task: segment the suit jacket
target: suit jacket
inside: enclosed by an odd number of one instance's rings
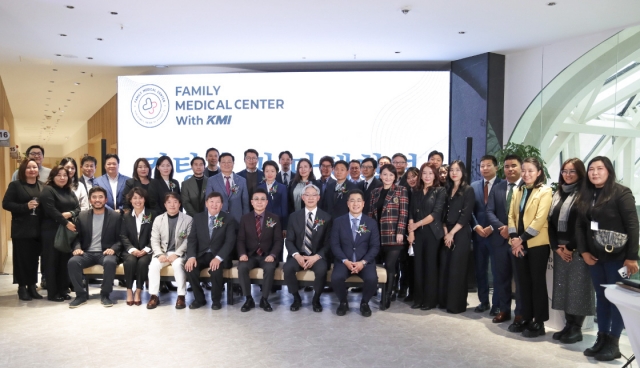
[[[181,195],[182,200],[182,204],[187,214],[193,217],[201,211],[197,211],[198,205],[200,205],[206,209],[204,206],[206,196],[206,192],[208,177],[203,177],[202,182],[202,190],[198,192],[198,185],[195,177],[194,176],[182,182]]]
[[[276,181],[282,184],[284,184],[284,181],[281,170],[280,172],[277,173],[276,177]],[[292,170],[290,174],[290,177],[288,177],[288,184],[290,184],[295,176],[295,171]],[[290,185],[286,185],[288,186]]]
[[[109,249],[113,249],[116,255],[120,254],[122,247],[120,238],[121,230],[121,219],[120,214],[109,209],[105,209],[104,218],[101,236],[102,251]],[[91,244],[93,232],[93,219],[94,213],[92,209],[87,211],[83,211],[79,214],[75,223],[77,234],[74,244],[73,250],[81,249],[86,252]]]
[[[169,228],[168,216],[166,212],[165,213],[158,215],[152,226],[151,241],[151,247],[153,251],[153,257],[156,258],[166,254],[168,248]],[[192,217],[188,216],[180,211],[175,231],[175,254],[182,258],[186,253],[187,249],[187,238],[191,230],[192,224]]]
[[[345,180],[343,190],[340,194],[335,191],[337,181],[327,185],[324,196],[321,199],[320,208],[331,215],[334,218],[339,217],[349,212],[347,205],[348,191],[349,191],[358,187],[348,180]]]
[[[471,187],[473,188],[475,196],[475,204],[472,218],[470,223],[472,230],[478,225],[482,226],[483,228],[489,226],[490,224],[487,214],[487,206],[484,202],[484,178],[471,183]],[[474,241],[478,242],[489,241],[489,239],[480,237],[475,231],[473,233]],[[498,183],[499,184],[502,180],[497,176],[489,192],[489,196]],[[494,227],[494,234],[497,230]]]
[[[274,180],[272,191],[275,187],[275,193],[270,193],[267,195],[268,203],[266,210],[267,212],[271,212],[279,217],[282,224],[282,228],[285,229],[287,228],[289,215],[288,208],[288,193],[287,186]],[[266,182],[261,182],[258,186],[258,188],[262,188],[268,191]]]
[[[216,218],[219,222],[219,227],[214,228],[211,237],[209,235],[209,212],[206,210],[194,216],[192,230],[189,235],[187,243],[187,258],[193,258],[202,256],[206,252],[210,251],[214,257],[220,257],[223,261],[228,259],[230,262],[230,255],[236,242],[236,232],[237,224],[231,215],[221,211]]]
[[[353,262],[353,256],[355,253],[355,261],[365,260],[368,266],[375,266],[375,259],[380,249],[380,238],[377,224],[373,219],[363,214],[361,218],[359,227],[366,226],[366,232],[362,231],[356,235],[355,242],[352,235],[351,223],[348,213],[335,219],[331,231],[331,248],[337,264],[342,263],[345,259]]]
[[[150,222],[141,224],[140,233],[138,234],[137,229],[136,220],[131,211],[124,214],[121,228],[120,239],[123,247],[123,251],[128,253],[130,249],[134,248],[138,250],[141,250],[147,247],[151,248],[151,236],[153,223],[157,217],[157,212],[151,209],[145,207],[144,212],[146,216],[150,216]]]
[[[40,237],[40,221],[43,215],[43,211],[42,206],[36,207],[36,216],[31,215],[33,211],[29,209],[27,204],[33,197],[27,192],[23,183],[18,180],[10,182],[2,202],[3,209],[11,212],[11,237],[17,239],[35,239]],[[36,180],[37,191],[40,192],[45,185]]]
[[[170,192],[176,192],[180,197],[181,193],[179,182],[175,179],[170,179],[170,185],[175,186],[171,189],[161,177],[159,178],[155,178],[150,181],[149,188],[149,192],[150,202],[154,202],[155,205],[154,208],[159,214],[166,212],[166,208],[164,204],[165,200],[165,195]],[[182,204],[180,210],[183,210]]]
[[[407,229],[408,217],[408,212],[409,202],[406,187],[393,184],[385,198],[381,216],[382,217],[378,218],[377,204],[382,190],[382,186],[373,190],[369,206],[370,208],[369,216],[380,224],[381,244],[385,246],[402,246],[404,243],[397,243],[396,234],[405,235]]]
[[[257,176],[257,180],[256,187],[264,178],[264,172],[258,169],[256,170]],[[242,177],[246,180],[248,171],[246,169],[239,172],[238,171],[238,175]]]
[[[228,196],[226,192],[225,183],[222,172],[216,175],[207,180],[206,195],[214,191],[221,193],[224,199],[223,204],[222,211],[230,213],[236,222],[239,223],[242,216],[243,215],[249,212],[249,200],[247,187],[245,179],[234,173],[232,174],[234,186]]]
[[[357,185],[357,188],[363,191],[365,195],[365,203],[363,213],[368,214],[370,213],[370,206],[371,194],[374,189],[384,186],[381,180],[374,177],[369,185],[366,190],[364,188],[365,180],[360,181]]]
[[[330,215],[317,207],[314,223],[317,221],[312,231],[311,246],[312,255],[316,254],[323,258],[328,258],[328,254],[331,250],[331,233],[332,219]],[[289,220],[285,242],[289,258],[295,253],[305,254],[302,250],[305,236],[306,226],[305,210],[304,208],[291,214]]]
[[[117,207],[124,206],[124,198],[123,194],[126,181],[129,177],[118,173],[117,190],[114,196],[109,180],[108,174],[103,175],[94,179],[94,186],[98,186],[104,188],[107,192],[107,201],[106,206],[111,209],[119,209],[114,207],[114,197],[116,200]]]
[[[320,178],[318,179],[316,179],[314,183],[321,191],[321,200],[324,196],[324,194],[322,190],[322,179]],[[327,179],[327,183],[325,185],[325,190],[329,185],[333,183],[334,185],[336,182],[336,180],[334,178],[330,177]]]
[[[444,237],[444,233],[442,221],[442,215],[446,199],[446,191],[442,186],[428,189],[426,196],[421,190],[413,190],[409,207],[409,219],[417,222],[430,215],[433,217],[433,221],[428,225],[438,240]]]
[[[255,212],[252,211],[242,216],[239,226],[237,238],[237,248],[239,256],[245,255],[250,256],[256,254],[258,248],[262,249],[263,255],[272,255],[275,259],[282,252],[283,244],[282,229],[279,217],[277,215],[264,211],[262,220],[261,235],[258,239],[255,218]],[[269,222],[274,223],[269,227]]]
[[[523,212],[523,223],[525,228],[525,232],[531,238],[525,239],[528,247],[532,247],[542,245],[547,245],[550,243],[548,233],[548,216],[552,201],[552,189],[545,185],[532,190]],[[508,230],[511,238],[523,235],[518,233],[518,226],[520,214],[520,204],[524,191],[524,184],[518,190],[514,190],[509,213]]]
[[[503,226],[508,226],[508,211],[506,198],[508,189],[508,181],[503,180],[498,183],[493,185],[492,189],[489,194],[488,202],[486,208],[486,213],[489,223],[493,227],[494,231],[490,236],[491,245],[498,246],[503,244],[509,240],[503,238],[499,232],[499,228]],[[517,187],[514,186],[513,193],[517,192]]]

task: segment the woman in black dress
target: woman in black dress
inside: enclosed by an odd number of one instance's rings
[[[151,197],[149,202],[155,202],[155,210],[160,214],[165,213],[166,209],[164,205],[164,198],[166,193],[173,192],[180,195],[180,189],[179,182],[173,178],[174,170],[172,159],[167,156],[162,156],[157,160],[154,172],[154,179],[152,179],[149,185],[148,195]],[[181,205],[180,211],[182,211],[182,207]]]
[[[67,293],[69,282],[67,263],[72,253],[61,253],[54,248],[54,239],[59,226],[65,226],[72,231],[76,231],[75,225],[69,220],[81,211],[77,197],[70,189],[71,182],[67,170],[62,166],[57,166],[51,170],[49,177],[41,193],[40,199],[44,212],[44,217],[41,225],[42,255],[45,275],[47,282],[48,300],[58,302],[72,299]]]
[[[133,165],[133,169],[132,178],[126,180],[123,192],[123,196],[125,199],[132,188],[136,187],[143,188],[147,193],[150,197],[149,188],[151,180],[151,168],[147,158],[138,158]],[[155,203],[150,200],[146,204],[146,208],[155,208]],[[130,210],[132,205],[129,201],[125,200],[124,208]]]
[[[409,232],[408,239],[409,243],[414,243],[414,284],[415,288],[413,309],[429,310],[437,306],[438,298],[438,256],[441,240],[444,235],[441,219],[446,196],[445,190],[441,187],[438,178],[438,170],[432,164],[424,163],[420,168],[421,177],[416,188],[412,191],[408,227]]]
[[[455,160],[449,167],[447,178],[447,199],[443,217],[444,227],[444,246],[440,251],[440,271],[439,308],[445,309],[450,313],[461,313],[466,311],[468,290],[467,275],[469,256],[471,249],[471,230],[469,223],[474,209],[475,199],[473,188],[467,183],[465,164],[459,160]]]
[[[2,204],[4,210],[10,211],[12,216],[11,229],[13,256],[13,283],[18,285],[18,295],[20,300],[42,299],[41,295],[37,293],[36,285],[38,276],[38,261],[42,248],[40,240],[40,223],[42,212],[38,205],[38,199],[43,186],[39,181],[39,170],[37,162],[33,159],[26,159],[21,164],[18,171],[18,180],[10,183],[4,196]]]

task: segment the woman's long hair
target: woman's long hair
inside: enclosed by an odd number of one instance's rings
[[[616,174],[612,163],[608,157],[604,156],[597,156],[590,160],[587,166],[587,177],[585,181],[583,179],[578,200],[578,207],[579,213],[585,214],[590,210],[594,194],[596,187],[590,180],[588,177],[588,171],[592,164],[599,161],[603,163],[608,173],[608,177],[603,187],[596,203],[597,204],[608,202],[612,197],[616,181]]]
[[[431,187],[439,187],[440,185],[438,170],[435,166],[435,165],[428,163],[430,162],[426,162],[421,165],[418,178],[418,182],[414,190],[422,192],[424,190],[425,186],[425,185],[422,178],[422,174],[426,167],[433,171],[434,177],[434,179]]]
[[[72,163],[75,168],[75,175],[71,176],[69,174],[69,178],[71,182],[70,186],[74,191],[77,190],[79,181],[78,180],[78,167],[76,161],[71,157],[65,157],[60,161],[60,165],[65,167],[68,162]]]
[[[170,182],[173,178],[174,170],[174,166],[172,160],[169,156],[164,155],[164,156],[159,157],[157,161],[156,162],[154,173],[154,178],[163,180],[163,178],[159,170],[159,166],[165,161],[168,161],[171,165],[171,171],[169,175],[169,180]]]
[[[293,187],[303,180],[302,179],[299,169],[301,163],[304,162],[308,163],[308,164],[310,168],[310,172],[307,181],[311,182],[316,180],[313,170],[313,165],[309,159],[305,158],[301,158],[298,162],[296,166],[296,172],[292,183]]]
[[[456,195],[462,195],[468,186],[466,169],[463,161],[459,160],[454,160],[449,166],[449,171],[446,178],[446,188],[448,197],[451,197],[451,194],[455,185],[454,181],[450,177],[451,170],[455,164],[458,166],[462,173],[462,175],[458,189],[456,192]]]

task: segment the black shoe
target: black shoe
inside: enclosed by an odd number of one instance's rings
[[[74,309],[86,304],[87,302],[87,298],[85,297],[76,297],[69,305],[69,307],[70,309]]]
[[[202,303],[201,303],[196,300],[195,300],[189,305],[189,309],[197,309],[202,307],[206,304]]]
[[[34,299],[43,299],[43,296],[38,293],[36,284],[32,284],[27,286],[27,291],[28,291],[30,296]]]
[[[166,283],[162,282],[164,283],[161,283],[160,288],[160,293],[168,293],[170,291]]]
[[[47,300],[55,302],[64,302],[65,300],[65,299],[61,297],[56,295],[57,296],[49,296],[48,295]]]
[[[323,308],[320,302],[314,300],[313,302],[312,300],[312,305],[314,313],[315,312],[322,312],[323,310]]]
[[[594,344],[591,348],[587,348],[583,353],[585,356],[590,357],[595,357],[602,349],[606,342],[606,338],[607,334],[603,332],[599,332],[598,331],[596,340]]]
[[[363,288],[361,287],[353,287],[351,290],[352,293],[361,293],[363,290]]]
[[[313,291],[313,287],[311,286],[306,286],[305,288],[304,286],[304,290],[305,292],[309,292]]]
[[[294,295],[294,300],[290,307],[290,311],[294,312],[299,310],[301,306],[302,303],[300,295],[297,293],[292,295]]]
[[[425,311],[432,310],[430,309],[434,308],[426,305],[422,305],[420,308],[420,310]]]
[[[251,297],[247,297],[245,302],[241,308],[241,312],[247,312],[251,310],[253,308],[255,308],[255,303],[253,298]]]
[[[47,287],[47,285],[46,280],[44,276],[42,276],[40,286],[42,289],[46,289]]]
[[[349,308],[348,303],[349,302],[340,302],[339,306],[337,309],[336,314],[339,316],[344,316],[347,312]]]
[[[169,291],[177,291],[177,287],[176,287],[169,281],[168,280],[165,284]]]
[[[323,290],[323,292],[332,292],[334,291],[332,287],[330,286],[325,286]]]
[[[370,317],[372,313],[368,303],[361,303],[360,306],[360,311],[363,317]]]
[[[69,294],[65,293],[63,294],[61,294],[60,297],[64,300],[71,300],[71,296]]]
[[[399,298],[405,298],[409,295],[408,294],[406,287],[405,289],[400,289],[397,296]]]
[[[202,284],[203,288],[210,291],[212,288],[212,283],[210,282],[203,282]]]
[[[423,305],[420,303],[414,303],[411,307],[411,309],[421,309]]]
[[[582,329],[581,325],[578,325],[574,324],[572,325],[571,325],[569,330],[562,335],[559,339],[561,343],[568,344],[573,344],[575,343],[583,340],[583,336],[581,330]]]
[[[110,299],[108,295],[102,295],[101,298],[101,303],[103,307],[108,308],[106,307],[111,307],[113,306],[113,302]]]
[[[529,323],[526,329],[522,332],[522,336],[525,337],[530,338],[534,338],[539,336],[543,336],[545,333],[544,323],[540,322],[532,322],[534,323]]]
[[[222,302],[216,301],[218,302],[214,301],[213,300],[211,307],[212,310],[220,310],[222,308],[221,303]]]
[[[260,301],[260,308],[267,312],[272,312],[273,310],[270,304],[267,299],[263,297]]]
[[[560,340],[562,337],[563,336],[568,333],[572,326],[567,320],[567,323],[563,329],[562,330],[557,332],[552,335],[552,339],[555,340]]]
[[[513,323],[508,327],[508,331],[511,332],[516,333],[520,333],[524,331],[529,323],[528,321],[524,321],[522,320],[516,322],[514,319],[514,323]]]
[[[492,306],[489,314],[494,317],[498,315],[500,312],[501,311],[500,308],[495,305],[493,306]]]
[[[398,296],[398,293],[395,291],[390,295],[389,300],[392,301],[396,301]]]
[[[477,313],[482,313],[490,309],[490,307],[489,303],[482,303],[480,304],[473,310]]]
[[[595,359],[599,361],[611,361],[620,358],[621,354],[619,348],[619,338],[616,338],[610,335],[606,335],[606,339],[605,344],[599,352],[595,355]]]
[[[414,296],[411,294],[407,295],[403,300],[405,302],[410,302],[414,301]]]
[[[18,292],[19,299],[25,301],[29,301],[33,299],[27,290],[26,286],[19,286],[18,290],[17,294]]]

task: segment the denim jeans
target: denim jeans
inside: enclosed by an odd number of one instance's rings
[[[618,271],[623,265],[624,261],[608,261],[606,262],[598,260],[595,265],[589,267],[594,288],[596,292],[596,310],[598,322],[598,331],[610,334],[615,338],[619,338],[624,327],[624,323],[618,308],[605,297],[605,288],[600,285],[606,284],[614,284],[622,279]]]

